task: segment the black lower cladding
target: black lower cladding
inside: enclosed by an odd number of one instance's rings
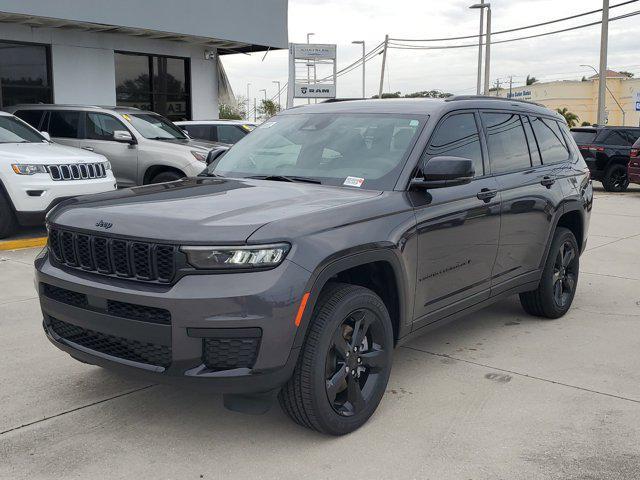
[[[256,360],[260,343],[260,337],[252,338],[203,338],[203,362],[208,369],[215,371],[220,371],[238,368],[252,368]]]
[[[48,327],[63,339],[91,350],[115,357],[135,362],[167,368],[171,364],[172,354],[170,346],[147,343],[94,331],[70,324],[49,316]]]

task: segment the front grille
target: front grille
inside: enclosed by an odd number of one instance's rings
[[[260,338],[205,338],[203,341],[203,362],[208,369],[216,371],[227,370],[237,368],[252,368],[257,357],[260,342]]]
[[[126,360],[167,368],[171,362],[171,346],[153,344],[97,332],[64,322],[49,316],[49,326],[53,332],[64,339],[94,351]]]
[[[53,300],[80,308],[87,308],[88,306],[87,296],[83,294],[46,284],[43,284],[43,291],[45,296]]]
[[[132,304],[118,301],[108,300],[107,303],[107,311],[110,315],[141,321],[168,325],[171,325],[171,315],[169,311],[163,309]]]
[[[171,325],[171,313],[167,310],[155,307],[151,307],[134,304],[112,300],[106,300],[106,308],[95,306],[90,306],[86,295],[48,284],[42,283],[42,292],[46,297],[56,301],[80,308],[91,310],[123,318],[134,320],[166,325]],[[105,304],[103,300],[98,304]]]
[[[134,279],[142,281],[168,283],[173,280],[176,269],[175,265],[176,247],[169,245],[162,245],[83,234],[51,228],[49,236],[49,245],[55,259],[67,266],[102,274]]]
[[[107,174],[107,171],[104,163],[87,163],[85,164],[53,165],[48,166],[47,168],[51,177],[55,181],[64,181],[83,180],[101,178],[106,178]]]

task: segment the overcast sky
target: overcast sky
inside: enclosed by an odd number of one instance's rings
[[[466,8],[476,0],[289,0],[289,42],[306,42],[306,32],[313,32],[312,42],[338,44],[338,69],[361,57],[361,45],[351,45],[352,40],[365,40],[368,50],[383,41],[385,33],[396,38],[431,38],[477,34],[479,26],[479,12]],[[594,26],[580,30],[546,37],[496,45],[492,48],[491,79],[514,77],[514,85],[522,85],[528,73],[542,80],[579,79],[584,75],[589,76],[594,72],[579,66],[584,63],[598,66],[600,26]],[[477,48],[432,51],[389,50],[384,90],[407,92],[436,89],[458,94],[475,94],[477,59]],[[491,0],[493,15],[493,31],[509,29],[601,8],[602,0]],[[223,62],[236,95],[246,96],[246,82],[251,82],[251,97],[263,98],[260,89],[266,88],[270,98],[278,91],[272,80],[287,81],[287,51],[271,51],[262,62],[263,53],[224,56]],[[640,77],[640,15],[610,23],[609,69],[633,71]],[[597,21],[598,13],[545,27],[495,36],[494,41],[549,31]],[[357,97],[361,95],[361,68],[338,78],[337,93],[338,97]],[[377,93],[380,74],[381,55],[367,63],[367,97]],[[611,9],[611,17],[640,10],[640,2]],[[611,0],[612,6],[625,0]]]

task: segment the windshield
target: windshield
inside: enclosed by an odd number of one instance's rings
[[[380,190],[393,189],[412,145],[427,117],[416,115],[355,114],[288,114],[275,117],[260,126],[233,147],[218,161],[208,167],[209,173],[233,177],[259,177],[282,176],[315,180],[324,184],[348,186]]]
[[[159,115],[146,113],[142,114],[124,114],[123,117],[130,122],[135,129],[144,137],[148,139],[164,140],[167,139],[187,139],[188,137],[175,125],[168,120]]]
[[[584,145],[592,143],[595,139],[597,131],[593,130],[572,130],[571,133],[574,139],[578,145]]]
[[[40,143],[46,140],[38,132],[21,121],[11,116],[4,116],[0,116],[0,143]]]

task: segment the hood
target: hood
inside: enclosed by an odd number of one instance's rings
[[[52,211],[47,218],[49,223],[64,227],[173,243],[208,244],[244,243],[260,226],[281,220],[299,218],[303,223],[313,213],[339,207],[378,196],[381,192],[308,184],[246,179],[228,179],[202,177],[185,179],[169,183],[126,189],[115,192],[83,197],[64,202]],[[108,230],[95,227],[102,220],[102,225],[111,224]]]
[[[87,163],[106,161],[104,156],[73,147],[64,146],[59,144],[41,142],[43,143],[0,143],[0,160],[9,160],[13,163],[54,164]]]
[[[217,148],[221,146],[225,146],[229,147],[230,145],[223,143],[211,141],[196,139],[190,139],[177,139],[157,140],[165,144],[171,144],[180,145],[188,147],[195,149],[200,149],[208,151]]]

